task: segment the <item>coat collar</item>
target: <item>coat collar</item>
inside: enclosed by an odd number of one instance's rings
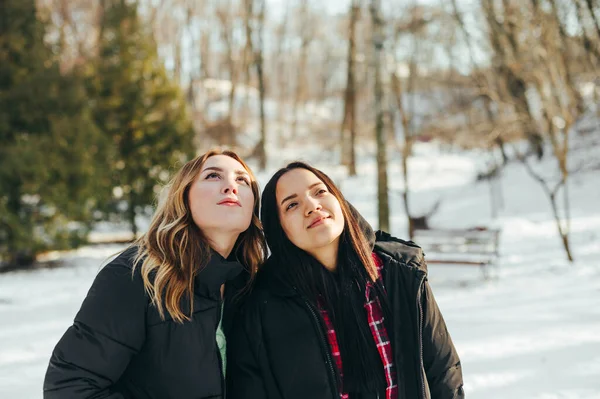
[[[211,256],[209,261],[206,266],[199,271],[195,278],[194,285],[194,292],[199,295],[213,299],[220,300],[220,288],[224,283],[236,279],[244,270],[243,266],[236,260],[231,260],[232,256],[226,259],[218,253],[211,249]]]
[[[295,288],[288,281],[281,279],[279,274],[274,269],[281,267],[280,262],[276,260],[273,256],[270,256],[257,274],[255,285],[256,289],[268,291],[277,296],[290,297],[299,295]]]

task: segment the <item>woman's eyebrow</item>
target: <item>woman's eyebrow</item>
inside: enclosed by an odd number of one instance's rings
[[[201,173],[206,172],[204,171],[210,170],[222,172],[225,171],[221,168],[217,167],[206,167]],[[248,175],[249,177],[249,173],[247,171],[243,170],[236,170],[233,172],[237,175]]]
[[[285,198],[281,201],[280,205],[284,205],[282,204],[289,200],[297,197],[299,195],[295,194],[293,194]]]
[[[218,167],[208,167],[203,170],[202,169],[202,173],[208,170],[219,171],[219,172],[223,172],[223,169]]]
[[[283,199],[280,204],[281,205],[287,201],[291,199],[296,198],[298,195],[294,193],[294,194],[291,195]],[[324,183],[319,181],[319,182],[314,183],[308,187],[308,190],[310,190],[315,187],[321,184],[325,184]]]

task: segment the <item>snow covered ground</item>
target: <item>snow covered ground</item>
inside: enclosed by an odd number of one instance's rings
[[[493,218],[490,203],[490,184],[474,182],[475,176],[489,160],[489,155],[477,153],[442,153],[433,145],[420,145],[411,161],[412,206],[416,214],[426,212],[441,198],[440,208],[430,222],[435,227],[458,227],[488,225],[502,228],[501,249],[502,257],[492,279],[483,280],[478,269],[471,266],[430,266],[430,281],[462,360],[466,393],[469,398],[502,399],[591,399],[600,397],[600,173],[596,170],[574,175],[570,184],[572,241],[575,264],[567,264],[547,201],[541,189],[518,163],[511,164],[503,171],[501,183],[503,206]],[[59,267],[0,274],[0,398],[31,399],[41,398],[42,381],[49,357],[54,345],[71,322],[101,264],[123,246],[108,245],[85,248],[56,256]],[[280,151],[280,159],[271,165],[273,169],[294,158],[312,159],[338,182],[347,198],[376,226],[376,169],[372,156],[362,154],[358,177],[346,178],[341,168],[310,156],[310,148],[301,153]],[[398,159],[391,156],[389,169],[392,234],[405,238],[406,224],[400,192],[402,181]],[[541,170],[551,170],[552,164],[547,161],[535,166]],[[260,173],[259,178],[263,186],[270,175]],[[314,154],[321,154],[323,149],[315,148]]]

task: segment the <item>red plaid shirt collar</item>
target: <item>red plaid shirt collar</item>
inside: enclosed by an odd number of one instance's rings
[[[367,312],[367,317],[371,331],[384,366],[386,381],[386,395],[385,399],[393,399],[398,397],[398,391],[396,367],[393,362],[393,352],[387,331],[384,325],[384,317],[380,302],[373,289],[373,283],[368,283],[366,287],[365,309]],[[326,333],[334,361],[343,383],[343,375],[342,360],[336,334],[330,317],[322,303],[319,303],[319,309],[327,330]],[[371,253],[376,265],[380,280],[383,266],[383,262],[375,253]],[[340,399],[349,399],[349,395],[343,391],[343,385],[340,389]]]

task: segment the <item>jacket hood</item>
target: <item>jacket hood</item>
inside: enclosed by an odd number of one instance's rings
[[[424,258],[424,253],[420,247],[412,241],[406,241],[392,236],[386,232],[380,230],[375,233],[376,241],[374,250],[386,254],[395,259],[400,260],[408,266],[419,270],[427,274],[427,265]]]
[[[369,243],[372,250],[385,253],[393,258],[401,260],[409,266],[414,267],[426,273],[427,273],[427,267],[422,249],[412,241],[406,241],[392,236],[386,232],[380,230],[375,233],[371,226],[351,203],[347,202],[352,213],[357,219],[359,225]]]

